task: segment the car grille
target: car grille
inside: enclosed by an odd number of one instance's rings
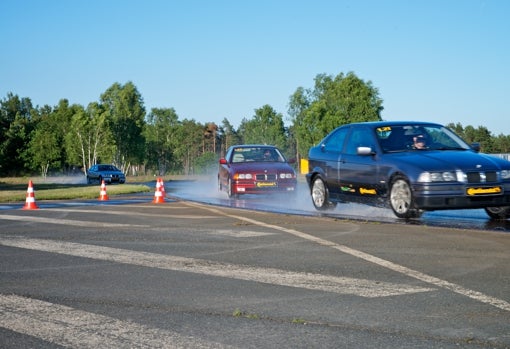
[[[467,175],[468,183],[479,183],[496,182],[498,181],[497,174],[496,172],[468,172]]]
[[[257,174],[256,176],[256,180],[259,181],[275,181],[277,178],[276,174]]]

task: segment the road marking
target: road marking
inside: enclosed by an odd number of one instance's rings
[[[438,287],[443,288],[472,299],[498,308],[506,311],[510,311],[510,303],[504,300],[493,297],[477,291],[472,290],[436,277],[432,276],[426,274],[400,265],[352,248],[342,245],[305,233],[292,229],[266,223],[245,217],[226,213],[218,209],[196,203],[187,202],[188,205],[195,207],[200,207],[204,209],[217,214],[251,223],[252,224],[288,233],[306,240],[314,242],[320,245],[330,247],[345,253],[397,272],[410,277],[420,280]]]
[[[92,221],[85,221],[56,218],[39,217],[31,216],[2,215],[0,215],[0,220],[8,220],[39,223],[44,223],[66,225],[84,227],[100,227],[105,228],[112,227],[110,228],[129,227],[149,227],[146,225],[138,225],[117,223],[113,223]]]
[[[226,348],[227,346],[219,343],[209,342],[180,334],[172,331],[145,326],[131,321],[124,321],[110,317],[96,314],[57,304],[15,295],[0,295],[0,327],[42,339],[47,342],[67,347],[80,348],[122,348],[126,347],[135,348]]]
[[[133,213],[133,211],[116,211],[94,210],[72,209],[51,209],[51,211],[59,211],[77,213],[91,213],[105,215],[114,215],[131,216],[134,214],[137,216],[156,217],[180,218],[187,219],[208,219],[219,218],[216,214],[215,216],[207,215],[209,216],[187,215],[180,214],[176,215],[163,213],[161,214],[149,213]],[[0,219],[2,216],[0,214]]]
[[[210,231],[204,231],[203,233],[211,235],[219,235],[233,237],[238,238],[242,238],[259,237],[264,236],[275,235],[275,233],[262,232],[252,231],[247,231],[227,230],[214,230]]]
[[[41,239],[13,238],[0,238],[0,245],[94,259],[153,268],[194,273],[269,284],[344,294],[350,294],[370,298],[382,297],[432,291],[436,289],[407,285],[344,277],[289,271],[272,268],[265,268],[240,265],[177,256],[165,255],[100,246]]]

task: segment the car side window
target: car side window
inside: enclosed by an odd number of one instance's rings
[[[331,151],[337,152],[341,152],[343,148],[345,140],[346,137],[349,130],[349,128],[340,128],[326,140],[325,145],[326,150]]]
[[[357,148],[361,146],[369,147],[373,147],[374,143],[373,139],[373,135],[370,129],[364,127],[362,128],[357,128],[353,129],[350,135],[347,145],[346,150],[346,154],[355,155],[357,154]]]

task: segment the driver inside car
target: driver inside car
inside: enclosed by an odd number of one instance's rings
[[[420,135],[414,136],[413,139],[413,149],[427,149],[427,141],[425,136],[421,134]]]

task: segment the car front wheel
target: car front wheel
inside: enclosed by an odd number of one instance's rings
[[[389,202],[392,209],[395,215],[400,218],[416,218],[420,216],[420,211],[414,208],[414,200],[412,191],[410,186],[407,180],[402,177],[396,177],[393,181],[391,186],[390,193]]]
[[[229,198],[236,198],[237,196],[237,195],[233,193],[233,186],[232,181],[229,177],[227,187],[227,194]]]
[[[335,204],[329,202],[329,194],[326,186],[322,178],[317,176],[317,177],[313,179],[311,191],[312,202],[317,210],[325,210],[330,209],[336,206]]]
[[[502,207],[489,207],[485,208],[486,213],[488,214],[490,218],[498,220],[503,220],[509,218],[510,218],[510,206],[504,206]]]

